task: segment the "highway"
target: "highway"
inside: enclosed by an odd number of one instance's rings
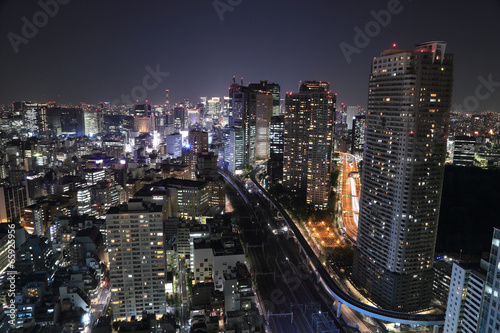
[[[342,219],[343,229],[346,235],[351,241],[352,243],[356,244],[357,240],[357,235],[359,215],[359,205],[360,183],[359,175],[356,162],[354,158],[350,158],[351,155],[343,153],[338,153],[342,155],[342,165],[341,188],[340,199],[342,214]]]
[[[348,294],[339,286],[335,283],[326,269],[321,263],[314,252],[300,232],[295,224],[283,208],[261,185],[255,178],[258,168],[250,174],[251,181],[259,190],[258,192],[270,202],[283,218],[287,226],[294,235],[308,263],[309,267],[315,271],[319,281],[324,291],[331,297],[332,301],[337,300],[350,308],[367,316],[389,322],[411,325],[444,325],[444,314],[425,314],[405,313],[378,308],[364,303],[360,301]]]

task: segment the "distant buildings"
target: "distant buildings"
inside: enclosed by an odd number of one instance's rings
[[[246,167],[256,167],[256,161],[269,158],[269,123],[273,112],[276,100],[276,96],[279,96],[279,86],[275,84],[267,84],[267,81],[263,81],[259,84],[250,84],[246,87],[241,84],[237,84],[234,80],[229,90],[229,102],[228,107],[229,123],[224,135],[224,168],[233,173],[241,173]]]
[[[468,136],[456,136],[455,138],[453,152],[453,164],[459,166],[473,166],[474,164],[475,152],[476,138]]]
[[[23,116],[24,125],[29,137],[30,136],[37,136],[43,132],[47,131],[47,104],[31,103],[26,103],[21,111]]]
[[[366,124],[366,116],[363,115],[353,116],[352,136],[351,145],[351,154],[355,155],[362,154],[364,146],[365,141],[364,143]]]
[[[358,285],[369,290],[374,301],[381,307],[401,311],[410,311],[425,308],[431,303],[434,253],[444,173],[444,166],[453,80],[453,55],[445,53],[446,45],[443,41],[418,44],[415,50],[406,51],[395,49],[386,50],[380,56],[373,59],[370,77],[368,111],[366,117],[366,138],[363,157],[363,166],[358,239],[354,257],[353,276]]]
[[[284,115],[271,117],[269,132],[270,142],[270,159],[269,157],[267,172],[272,182],[282,182],[283,178],[283,171],[284,149]]]
[[[166,136],[166,151],[173,159],[178,158],[182,156],[182,135],[180,134],[172,134]]]
[[[286,106],[284,124],[284,143],[283,184],[286,189],[298,195],[305,194],[307,203],[313,204],[315,208],[326,209],[328,204],[330,189],[331,162],[333,146],[333,119],[337,97],[329,91],[329,82],[306,81],[301,85],[299,93],[287,93],[285,101]]]

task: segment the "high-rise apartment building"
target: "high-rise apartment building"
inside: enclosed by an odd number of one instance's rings
[[[188,136],[189,144],[189,148],[191,152],[195,155],[199,153],[208,151],[209,145],[208,132],[206,132],[195,130],[190,130]]]
[[[500,242],[500,229],[494,228],[493,236],[489,260],[488,270],[483,295],[479,321],[479,327],[477,332],[482,333],[491,333],[500,331],[500,309],[498,305],[500,304],[500,258],[499,254]]]
[[[165,275],[165,260],[163,238],[162,206],[144,202],[140,199],[131,199],[128,204],[110,208],[106,215],[106,224],[108,232],[108,237],[110,268],[111,304],[115,320],[129,320],[133,316],[141,319],[143,310],[160,316],[166,312]]]
[[[327,207],[330,189],[330,178],[332,153],[333,119],[335,110],[336,96],[329,91],[329,82],[306,81],[301,85],[299,93],[287,93],[285,101],[284,142],[283,182],[285,188],[299,195],[305,194],[307,203],[312,204],[317,208],[323,209]]]
[[[353,276],[358,285],[369,290],[374,301],[381,307],[402,311],[416,310],[429,306],[432,294],[433,264],[443,179],[453,80],[453,56],[446,53],[446,42],[430,42],[417,45],[415,50],[407,51],[395,49],[386,50],[380,56],[373,59],[369,85],[368,111],[366,115],[366,137],[364,151],[358,239],[354,257]]]
[[[443,333],[473,333],[477,332],[480,311],[483,292],[486,278],[484,270],[481,269],[478,264],[464,263],[454,263],[452,272],[447,304],[445,323]]]

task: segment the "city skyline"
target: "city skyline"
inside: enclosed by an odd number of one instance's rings
[[[202,0],[161,2],[41,0],[27,2],[0,0],[0,75],[4,83],[0,92],[0,310],[0,333],[75,332],[311,332],[500,332],[500,231],[496,207],[500,198],[500,74],[498,41],[500,0],[457,1],[405,0],[338,2],[327,1]]]
[[[233,76],[242,77],[246,83],[264,79],[280,84],[283,92],[296,91],[302,80],[321,80],[330,82],[341,103],[366,106],[366,68],[371,55],[396,43],[399,48],[412,49],[411,41],[447,40],[450,52],[461,55],[456,60],[456,84],[453,104],[475,111],[497,110],[500,99],[498,85],[500,74],[493,65],[500,52],[494,38],[498,23],[494,18],[500,10],[499,1],[478,1],[472,8],[468,2],[392,1],[376,4],[368,1],[336,7],[326,2],[313,4],[298,2],[276,3],[233,1],[234,6],[222,12],[215,9],[214,2],[200,2],[193,6],[177,3],[134,6],[126,0],[118,8],[113,4],[103,3],[82,5],[72,1],[60,1],[56,13],[37,15],[45,8],[37,3],[20,6],[16,1],[5,1],[0,6],[0,35],[4,36],[1,43],[0,58],[11,65],[0,68],[0,75],[10,83],[0,94],[0,104],[10,104],[14,99],[38,102],[55,101],[59,104],[71,104],[122,101],[122,94],[129,95],[138,86],[144,88],[146,98],[154,104],[163,104],[165,89],[170,89],[171,101],[179,101],[188,98],[194,102],[201,96],[223,96]],[[25,21],[32,22],[34,17],[40,20],[36,34],[22,33]],[[287,47],[296,37],[303,37],[302,47],[290,53]],[[425,26],[419,18],[424,15],[435,24]],[[480,61],[476,61],[477,50],[487,48]],[[316,60],[310,63],[309,50],[314,48]],[[457,23],[478,19],[478,24],[465,25]],[[369,30],[364,41],[357,32]],[[144,24],[130,24],[138,18],[143,18]],[[255,33],[241,35],[247,29]],[[313,32],[316,38],[304,38]],[[144,85],[144,77],[151,76]]]

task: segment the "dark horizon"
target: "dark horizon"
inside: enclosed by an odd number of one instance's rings
[[[401,49],[413,49],[416,44],[432,40],[447,41],[447,52],[455,54],[455,79],[453,101],[455,107],[468,103],[467,111],[500,110],[500,72],[496,62],[500,55],[500,47],[496,42],[500,25],[497,18],[500,13],[500,1],[482,0],[474,2],[444,0],[438,3],[429,1],[393,0],[377,3],[365,0],[336,6],[330,1],[301,2],[232,1],[233,7],[226,0],[140,4],[127,0],[118,3],[90,1],[84,3],[70,0],[47,0],[29,3],[6,0],[0,3],[0,30],[1,40],[0,57],[5,65],[0,70],[4,83],[0,96],[0,104],[8,104],[18,100],[78,105],[82,102],[93,104],[120,99],[122,94],[130,95],[134,88],[144,86],[144,79],[151,69],[166,73],[148,83],[146,98],[153,104],[164,104],[165,89],[169,89],[171,104],[187,98],[194,103],[202,96],[226,96],[234,75],[238,81],[243,77],[245,84],[267,80],[281,85],[282,96],[288,91],[297,91],[300,81],[319,80],[330,82],[332,92],[338,93],[338,104],[367,106],[368,75],[372,58],[395,44]],[[37,19],[36,33],[22,26],[32,24]],[[360,29],[366,35],[354,40]],[[52,4],[44,10],[42,4]]]

